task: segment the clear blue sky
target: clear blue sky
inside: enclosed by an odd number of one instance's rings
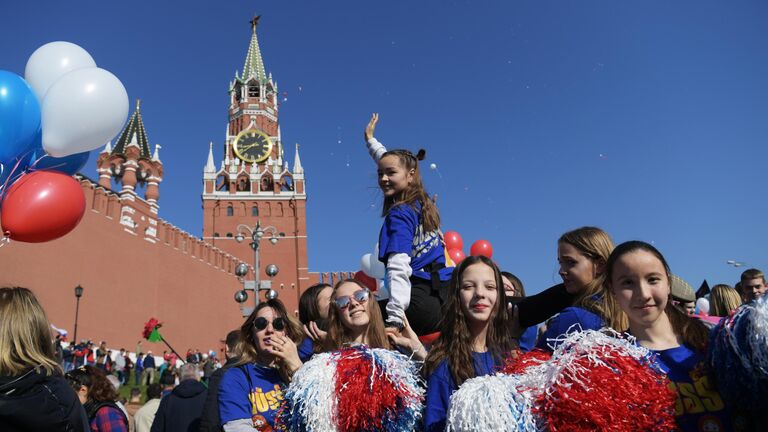
[[[438,194],[444,230],[459,230],[467,244],[481,238],[491,241],[500,266],[517,273],[534,293],[556,280],[556,240],[562,232],[586,224],[604,227],[617,242],[633,239],[651,241],[666,255],[674,271],[696,286],[702,281],[735,283],[741,271],[724,263],[731,258],[768,270],[766,185],[768,146],[768,3],[762,1],[388,1],[144,1],[129,2],[91,1],[4,2],[0,9],[0,68],[22,74],[28,56],[43,43],[63,39],[83,46],[103,66],[122,80],[132,101],[141,97],[143,117],[151,143],[160,143],[166,176],[161,186],[160,216],[189,232],[202,234],[202,171],[211,139],[220,160],[227,119],[228,83],[243,64],[250,35],[249,20],[255,12],[263,15],[258,29],[263,58],[288,100],[281,105],[282,136],[292,165],[294,143],[298,142],[307,176],[310,271],[358,269],[360,256],[373,249],[379,229],[381,196],[376,187],[375,171],[362,142],[362,132],[372,110],[382,113],[377,135],[388,147],[425,148],[438,170],[423,173],[429,192]],[[84,174],[95,178],[95,151]]]

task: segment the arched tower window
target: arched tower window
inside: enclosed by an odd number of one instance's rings
[[[231,204],[227,206],[227,216],[233,216],[234,214],[234,210],[232,205]]]
[[[231,238],[233,237],[233,234],[232,233],[228,233],[227,232],[226,237]]]
[[[251,210],[252,210],[251,213],[252,216],[255,217],[259,216],[259,212],[258,207],[257,205],[254,205]]]
[[[237,191],[250,191],[250,183],[249,179],[245,177],[238,178]]]

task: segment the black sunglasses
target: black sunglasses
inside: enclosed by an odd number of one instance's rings
[[[334,300],[335,304],[338,309],[342,310],[348,307],[352,298],[358,303],[361,304],[367,302],[370,295],[370,291],[366,289],[362,289],[355,292],[350,296],[342,296],[338,297]]]
[[[262,317],[258,317],[253,321],[253,325],[256,329],[260,331],[266,329],[270,322],[266,318]],[[285,329],[286,325],[285,321],[282,317],[278,317],[271,322],[273,329],[277,331],[281,331]]]

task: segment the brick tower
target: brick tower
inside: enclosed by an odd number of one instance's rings
[[[257,37],[258,16],[251,20],[252,33],[241,75],[237,71],[229,87],[230,100],[225,140],[223,144],[223,160],[215,164],[212,142],[203,174],[204,188],[202,196],[204,220],[203,225],[203,239],[253,266],[254,255],[249,243],[248,232],[238,227],[244,225],[253,228],[258,222],[262,227],[273,226],[280,235],[277,243],[270,242],[268,233],[260,247],[260,280],[269,279],[264,270],[268,264],[275,264],[281,269],[271,284],[287,307],[296,307],[300,291],[309,285],[307,258],[306,215],[306,198],[304,172],[300,161],[298,143],[291,171],[285,158],[279,123],[278,87],[271,75],[266,74]],[[239,232],[246,234],[246,241],[236,241]],[[253,279],[253,274],[249,273],[247,279]]]

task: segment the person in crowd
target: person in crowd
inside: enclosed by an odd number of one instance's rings
[[[679,398],[676,408],[676,420],[679,428],[683,431],[733,430],[730,413],[719,394],[713,379],[709,375],[705,358],[709,335],[707,327],[699,320],[691,317],[671,303],[671,272],[666,260],[654,246],[640,241],[630,241],[621,244],[614,249],[607,262],[605,295],[614,297],[628,320],[630,334],[635,337],[638,343],[655,353],[658,365],[667,374]]]
[[[224,356],[226,363],[220,368],[214,371],[209,380],[207,397],[201,418],[200,427],[200,432],[218,432],[222,431],[219,410],[218,391],[223,374],[236,363],[238,358],[237,347],[240,336],[240,329],[229,331],[224,341]]]
[[[124,366],[123,375],[123,384],[129,384],[130,380],[131,373],[134,368],[134,363],[131,358],[128,352],[124,352],[123,359]]]
[[[75,362],[74,352],[75,344],[71,342],[68,346],[64,347],[63,352],[63,367],[64,373],[74,368],[74,360]]]
[[[752,268],[744,271],[741,275],[740,282],[744,300],[745,303],[752,301],[764,295],[768,289],[768,285],[766,285],[765,275],[760,269]]]
[[[505,297],[509,298],[514,297],[524,298],[526,295],[524,286],[521,280],[515,275],[509,272],[502,271],[502,280],[504,285]],[[530,351],[535,346],[538,334],[537,330],[537,326],[531,326],[524,329],[518,340],[518,344],[521,351],[524,352]]]
[[[380,301],[387,328],[398,330],[404,329],[406,318],[418,336],[431,335],[438,331],[441,318],[441,308],[447,297],[447,288],[454,268],[446,266],[446,254],[440,229],[440,216],[434,201],[427,194],[422,181],[418,162],[425,158],[425,151],[420,149],[416,155],[407,150],[388,150],[373,136],[379,117],[374,113],[365,130],[364,135],[369,153],[377,165],[378,184],[384,196],[382,211],[384,221],[379,236],[379,259],[386,267],[385,277],[389,291],[389,298]],[[557,286],[525,299],[518,304],[517,320],[522,328],[540,323],[569,305],[573,300],[573,293],[567,287]]]
[[[44,310],[33,293],[27,288],[0,288],[0,430],[5,432],[64,431],[84,432],[88,430],[88,419],[77,395],[63,378],[61,366],[54,360],[53,346],[50,342],[50,325]]]
[[[741,305],[741,297],[735,289],[725,284],[720,284],[713,286],[710,295],[710,315],[720,317],[727,317],[736,309]]]
[[[516,344],[509,331],[512,320],[507,309],[504,286],[500,272],[492,260],[483,256],[471,256],[464,259],[456,269],[451,280],[448,301],[445,308],[445,316],[439,336],[431,348],[426,360],[423,371],[427,382],[424,422],[426,431],[431,432],[444,430],[450,396],[462,383],[471,378],[490,374],[502,365],[504,358],[512,353]]]
[[[164,398],[172,392],[176,384],[176,376],[173,372],[165,370],[163,374],[160,375],[159,382],[162,387],[161,397]]]
[[[143,405],[141,402],[141,390],[137,387],[133,387],[130,391],[129,397],[127,402],[124,406],[128,415],[129,426],[129,430],[132,432],[135,430],[135,416],[137,412]]]
[[[91,432],[128,432],[128,417],[118,404],[118,392],[107,378],[105,372],[99,368],[88,365],[71,371],[66,374],[67,381],[77,394],[87,413]]]
[[[240,340],[238,345],[239,359],[234,366],[225,371],[221,380],[218,393],[220,421],[225,431],[250,431],[271,428],[282,398],[283,388],[290,380],[294,372],[302,366],[296,346],[304,337],[299,324],[289,317],[283,304],[278,299],[271,299],[260,303],[243,324],[240,329]]]
[[[135,385],[138,386],[141,384],[143,384],[142,377],[145,376],[143,372],[143,361],[145,356],[143,352],[137,351],[136,360],[135,364],[134,377]]]
[[[207,388],[200,381],[200,377],[198,365],[194,363],[186,363],[180,367],[180,382],[171,393],[162,398],[158,408],[150,432],[199,431],[200,419],[206,399]]]
[[[81,340],[80,343],[75,346],[73,350],[74,361],[73,368],[84,366],[86,364],[88,353],[89,352],[87,343],[85,340]]]
[[[119,352],[114,356],[112,363],[112,370],[117,376],[121,384],[125,384],[125,368],[126,364],[125,359],[125,349],[121,348]]]
[[[142,384],[147,385],[155,381],[156,365],[154,356],[152,355],[152,351],[148,351],[143,359],[142,364],[143,372],[142,370],[141,380]]]
[[[568,307],[548,322],[547,329],[538,340],[537,347],[544,349],[553,349],[559,344],[554,338],[570,332],[590,329],[597,330],[607,325],[621,330],[626,328],[626,320],[617,306],[613,297],[604,295],[602,291],[605,278],[604,273],[605,264],[613,248],[613,243],[609,235],[601,229],[586,226],[565,233],[558,239],[557,256],[560,267],[559,273],[567,289],[579,293],[572,307]],[[608,317],[614,317],[615,322],[609,322]]]
[[[320,343],[326,334],[331,294],[333,290],[331,285],[324,283],[319,283],[309,287],[302,294],[299,301],[299,319],[307,336],[313,341]]]
[[[426,356],[426,350],[409,324],[406,317],[402,331],[385,327],[381,314],[381,310],[368,289],[359,281],[352,279],[338,281],[334,288],[331,297],[332,306],[329,310],[328,327],[328,334],[324,341],[324,350],[329,351],[337,350],[345,346],[363,344],[372,348],[397,349],[411,355],[418,360],[423,360]]]
[[[94,348],[94,344],[91,340],[87,341],[87,347],[85,355],[85,364],[88,365],[95,366],[96,364],[96,349]]]
[[[156,414],[161,401],[161,396],[162,388],[160,384],[156,383],[148,384],[146,391],[146,402],[136,413],[134,417],[134,428],[135,432],[150,432]]]
[[[691,285],[683,279],[675,275],[671,275],[670,279],[671,289],[670,299],[671,299],[673,305],[679,308],[688,315],[692,315],[695,313],[696,295]]]

